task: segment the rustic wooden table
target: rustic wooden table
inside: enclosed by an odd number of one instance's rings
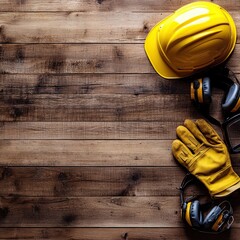
[[[172,157],[170,144],[175,137],[175,128],[187,118],[196,119],[200,116],[190,102],[189,82],[164,80],[155,73],[144,52],[143,44],[149,30],[159,21],[181,6],[192,1],[150,0],[40,0],[1,0],[0,5],[0,162],[0,239],[74,239],[85,240],[102,239],[111,240],[206,239],[206,235],[197,233],[185,227],[181,220],[178,187],[185,173]],[[207,239],[239,239],[240,229],[239,195],[235,199],[234,210],[235,222],[231,231],[219,236],[207,236]],[[226,8],[234,18],[239,32],[240,28],[240,1],[236,0],[229,1],[217,0],[215,2]],[[235,73],[240,74],[239,49],[238,43],[228,65]],[[233,162],[235,170],[240,174],[239,157],[235,156]],[[216,93],[220,102],[221,94]],[[220,115],[220,109],[214,113]]]

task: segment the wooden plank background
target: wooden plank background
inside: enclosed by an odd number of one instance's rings
[[[185,172],[171,155],[171,142],[176,137],[175,128],[187,118],[195,119],[201,116],[190,103],[189,82],[180,80],[165,81],[155,73],[145,54],[143,46],[147,34],[155,24],[181,6],[193,1],[149,0],[89,0],[1,0],[0,7],[0,239],[76,239],[83,240],[104,239],[109,240],[206,239],[205,235],[191,230],[181,222],[178,189]],[[208,236],[208,239],[224,239],[237,240],[240,233],[240,221],[239,192],[232,197],[235,221],[232,230],[220,236]],[[214,2],[229,10],[240,32],[240,1],[236,0],[225,1],[218,0]],[[239,36],[235,50],[227,64],[240,78],[239,57],[240,53]],[[221,118],[221,111],[220,107],[222,92],[216,91],[215,99],[211,110],[214,116]],[[234,155],[232,161],[236,172],[240,174],[239,155]],[[200,190],[194,187],[189,190],[192,194]]]

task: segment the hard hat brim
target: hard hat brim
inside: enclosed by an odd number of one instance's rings
[[[167,17],[155,25],[151,30],[146,38],[144,46],[145,51],[152,65],[157,73],[164,78],[169,79],[176,79],[181,78],[186,76],[179,76],[164,60],[159,52],[158,43],[158,38],[157,36],[159,27],[164,24],[164,22],[169,18]]]

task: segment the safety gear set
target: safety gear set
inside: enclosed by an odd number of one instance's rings
[[[151,63],[158,74],[167,79],[173,79],[187,77],[195,73],[220,64],[224,62],[229,56],[235,47],[237,36],[236,27],[232,18],[226,10],[216,4],[209,2],[198,1],[186,5],[177,10],[177,11],[156,24],[149,33],[145,41],[145,51]]]
[[[197,120],[196,123],[188,119],[184,121],[184,126],[178,126],[176,132],[180,140],[177,139],[172,142],[172,151],[174,156],[178,161],[182,165],[193,175],[199,179],[206,187],[212,197],[221,197],[229,195],[234,191],[240,188],[240,178],[234,171],[232,167],[230,157],[226,146],[220,137],[212,127],[204,119]]]

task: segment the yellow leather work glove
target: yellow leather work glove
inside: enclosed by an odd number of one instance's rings
[[[174,156],[179,162],[182,165],[192,174],[200,180],[207,188],[212,197],[223,197],[228,195],[240,188],[240,178],[234,171],[232,167],[230,157],[226,146],[220,137],[212,127],[204,119],[200,119],[195,122],[187,119],[184,123],[184,126],[178,126],[176,132],[180,140],[177,139],[172,142],[172,151]]]

